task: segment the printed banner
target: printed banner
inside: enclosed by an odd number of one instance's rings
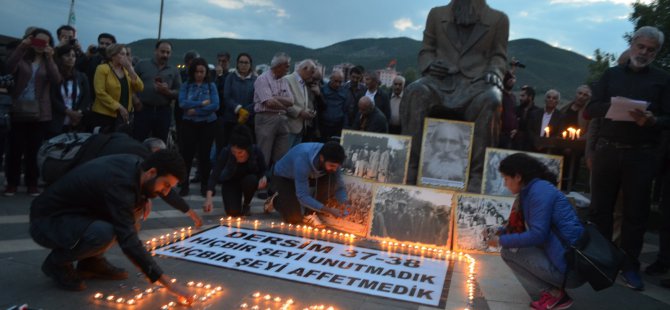
[[[274,277],[343,290],[434,306],[439,305],[447,273],[449,262],[444,260],[420,257],[415,255],[388,252],[325,241],[270,232],[227,226],[218,226],[178,242],[154,250],[155,254]]]

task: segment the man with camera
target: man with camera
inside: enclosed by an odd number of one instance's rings
[[[171,101],[178,97],[181,79],[178,69],[167,64],[172,52],[172,45],[169,41],[161,40],[155,43],[154,58],[141,60],[135,67],[135,71],[143,82],[145,86],[144,90],[138,94],[138,99],[135,105],[138,106],[135,113],[134,136],[137,140],[142,141],[151,136],[167,141],[171,119]]]
[[[112,34],[106,33],[100,33],[97,39],[98,43],[98,46],[93,45],[89,45],[85,54],[81,57],[77,56],[77,62],[76,67],[78,71],[85,73],[89,81],[93,81],[98,64],[99,65],[103,62],[104,57],[100,52],[112,44],[116,44],[116,38]],[[94,102],[95,96],[94,83],[90,83],[91,93],[91,101]]]

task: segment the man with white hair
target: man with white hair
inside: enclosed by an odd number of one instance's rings
[[[369,96],[364,96],[359,99],[358,106],[358,112],[352,126],[353,130],[365,131],[365,132],[388,133],[388,122],[383,112],[375,106],[375,104]]]
[[[316,66],[314,61],[310,59],[305,59],[298,64],[295,72],[289,75],[284,76],[283,79],[287,82],[293,98],[293,105],[287,109],[289,137],[289,147],[293,147],[297,144],[301,143],[306,128],[309,122],[316,116],[314,107],[314,103],[310,100],[309,91],[309,85],[316,70]]]
[[[266,164],[269,168],[271,162],[276,162],[289,150],[289,136],[286,113],[287,109],[293,105],[293,97],[289,88],[288,83],[283,77],[287,74],[290,66],[290,57],[284,53],[278,53],[273,58],[271,62],[271,69],[265,72],[258,77],[254,84],[254,110],[256,114],[255,119],[255,129],[257,144],[265,157]]]
[[[317,107],[319,131],[324,142],[333,137],[339,137],[343,128],[349,125],[347,101],[349,97],[347,90],[343,85],[344,75],[341,70],[334,70],[330,76],[329,82],[321,87],[321,92],[323,100],[322,106]]]
[[[613,230],[613,211],[619,190],[623,190],[623,220],[620,239],[622,249],[627,253],[628,260],[623,267],[621,275],[629,287],[636,290],[644,290],[644,283],[639,273],[640,264],[638,258],[642,250],[643,240],[650,209],[650,194],[652,182],[657,171],[657,161],[656,150],[662,130],[670,128],[670,74],[651,66],[663,44],[664,34],[655,27],[646,26],[640,28],[634,33],[630,42],[628,62],[607,69],[594,88],[592,99],[586,109],[588,114],[594,118],[605,117],[611,104],[610,99],[617,96],[648,103],[646,108],[642,107],[629,111],[630,121],[616,121],[607,118],[603,119],[595,136],[596,140],[593,154],[592,181],[591,219],[606,238],[611,238]]]
[[[536,110],[533,114],[529,116],[528,125],[528,129],[529,131],[528,136],[531,142],[534,151],[540,151],[539,143],[539,139],[546,136],[545,128],[549,128],[549,137],[559,137],[563,129],[562,123],[563,115],[556,107],[560,101],[560,93],[554,89],[549,89],[545,95],[545,107],[541,110]]]

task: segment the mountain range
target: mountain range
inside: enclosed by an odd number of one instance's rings
[[[236,54],[247,51],[253,58],[254,65],[269,63],[274,53],[282,51],[291,56],[294,62],[306,58],[316,59],[327,68],[327,74],[334,65],[346,62],[363,66],[369,70],[385,68],[392,60],[396,61],[396,70],[404,74],[418,76],[416,72],[417,56],[422,42],[404,37],[398,38],[356,39],[344,41],[325,47],[313,49],[298,45],[274,41],[221,38],[201,39],[167,39],[173,44],[173,55],[170,60],[174,64],[181,63],[184,53],[190,50],[196,50],[208,61],[215,61],[217,52],[226,51],[232,55],[231,66],[234,66]],[[554,47],[541,41],[533,39],[519,39],[508,42],[508,59],[514,57],[527,67],[516,69],[517,81],[515,91],[524,85],[530,85],[536,88],[537,95],[536,104],[543,105],[542,95],[549,89],[554,88],[560,91],[564,102],[573,98],[576,87],[584,83],[589,74],[588,66],[592,61],[582,55],[566,50]],[[129,44],[134,55],[143,58],[152,57],[155,39],[143,39]]]

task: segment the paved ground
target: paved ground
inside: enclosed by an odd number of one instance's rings
[[[173,299],[170,295],[163,291],[153,293],[136,306],[122,306],[96,300],[92,297],[96,291],[119,296],[131,296],[151,286],[115,246],[107,256],[113,263],[131,271],[132,276],[127,281],[87,281],[88,289],[82,292],[73,293],[60,290],[41,272],[39,267],[48,251],[33,243],[27,231],[29,205],[31,198],[25,194],[25,188],[20,188],[21,192],[14,197],[0,197],[0,285],[0,309],[5,309],[12,305],[27,303],[34,308],[51,309],[159,309]],[[331,306],[337,309],[436,309],[430,307],[333,289],[326,288],[168,258],[157,257],[158,262],[168,274],[182,281],[193,280],[221,286],[223,292],[206,302],[196,304],[193,309],[240,309],[241,305],[246,303],[249,309],[258,304],[258,309],[278,309],[280,303],[258,301],[251,294],[260,292],[285,299],[292,298],[296,304],[288,309],[301,309],[315,305]],[[472,255],[476,259],[474,300],[470,309],[526,309],[531,299],[497,255]],[[670,291],[657,285],[660,278],[644,276],[648,288],[643,292],[634,292],[619,283],[612,288],[596,293],[586,285],[569,293],[576,300],[573,309],[670,309]],[[143,225],[141,236],[145,239],[157,236],[192,224],[188,218],[159,201],[154,203],[154,212]],[[448,297],[444,309],[463,309],[469,306],[466,286],[467,264],[456,261],[448,286]],[[654,261],[658,236],[649,233],[642,258],[645,265]],[[267,222],[280,220],[278,215],[262,215],[262,201],[255,199],[249,221],[257,220]],[[220,199],[217,195],[214,212],[203,216],[207,226],[217,225],[223,214]],[[200,213],[203,198],[191,195],[187,201]],[[191,192],[198,193],[195,184]],[[200,294],[204,289],[192,289]]]

